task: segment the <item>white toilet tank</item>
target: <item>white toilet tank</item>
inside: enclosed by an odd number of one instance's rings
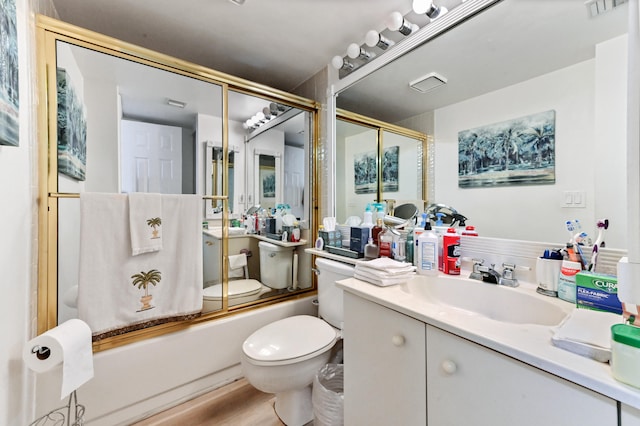
[[[318,307],[320,317],[333,326],[341,330],[343,327],[344,316],[343,303],[343,290],[337,287],[334,282],[353,277],[355,267],[347,264],[322,258],[316,258],[316,267],[318,271]]]
[[[274,289],[284,289],[292,286],[293,253],[294,247],[285,247],[263,241],[259,242],[260,270],[260,281],[265,285]]]

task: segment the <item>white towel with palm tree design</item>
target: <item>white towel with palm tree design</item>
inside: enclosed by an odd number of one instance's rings
[[[162,249],[162,207],[161,194],[155,193],[129,193],[129,220],[132,254],[134,256],[145,253],[158,251]]]
[[[161,195],[162,206],[163,250],[132,256],[131,247],[128,198],[127,194],[81,193],[80,264],[79,268],[78,305],[79,318],[89,324],[95,339],[160,323],[197,315],[202,309],[203,274],[202,267],[202,240],[201,223],[202,197],[195,195]]]

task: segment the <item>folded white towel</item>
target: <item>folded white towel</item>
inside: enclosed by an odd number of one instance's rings
[[[415,266],[409,266],[401,268],[384,270],[369,267],[365,263],[361,264],[357,264],[355,270],[358,271],[362,271],[370,273],[375,275],[381,278],[392,278],[415,272],[416,268]]]
[[[162,249],[162,207],[161,194],[145,193],[131,193],[129,196],[129,223],[131,239],[132,255],[135,256],[140,254],[158,251]]]
[[[384,271],[390,273],[397,273],[395,272],[403,273],[409,271],[415,270],[415,267],[411,263],[405,262],[401,262],[388,258],[378,258],[373,260],[365,261],[359,261],[356,265],[356,267],[361,266],[360,265],[375,269]]]
[[[366,271],[358,270],[357,267],[354,273],[354,277],[361,280],[380,286],[389,286],[399,284],[407,281],[414,277],[416,273],[407,273],[393,277],[382,277],[376,274],[371,273]]]
[[[229,261],[229,278],[245,277],[245,272],[244,267],[247,266],[247,261],[246,254],[242,253],[237,255],[232,255],[228,257]]]

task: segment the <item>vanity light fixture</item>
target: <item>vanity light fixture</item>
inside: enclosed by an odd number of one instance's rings
[[[242,126],[245,130],[252,131],[257,129],[261,126],[268,123],[287,110],[287,106],[273,102],[242,123]]]
[[[387,20],[387,28],[391,31],[396,31],[401,33],[402,35],[407,36],[419,29],[418,25],[412,23],[408,21],[404,18],[400,12],[394,11],[389,16]]]
[[[414,0],[412,5],[413,11],[417,14],[424,14],[433,20],[445,14],[448,10],[443,6],[439,6],[434,4],[432,0]]]
[[[337,55],[332,58],[331,64],[332,62],[333,67],[339,70],[345,70],[350,71],[354,69],[354,65],[350,62],[348,61],[344,58],[338,55]]]
[[[410,82],[409,85],[411,88],[421,93],[425,93],[434,89],[447,83],[447,79],[441,75],[435,72],[432,72],[417,79]]]
[[[171,106],[179,108],[185,108],[186,104],[186,102],[184,102],[172,99],[167,99],[166,103]]]
[[[232,3],[236,5],[242,6],[245,2],[245,0],[228,0]]]
[[[348,46],[347,51],[347,56],[352,59],[357,59],[367,61],[373,58],[374,54],[364,49],[356,43],[353,43]]]
[[[365,34],[365,44],[370,47],[377,47],[383,50],[385,50],[394,44],[394,42],[388,39],[381,34],[375,30],[371,30]]]

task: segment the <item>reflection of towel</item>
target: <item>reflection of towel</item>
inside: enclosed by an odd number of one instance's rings
[[[147,324],[155,324],[197,316],[202,309],[203,272],[202,268],[201,197],[196,195],[162,195],[162,218],[164,249],[141,256],[131,256],[128,203],[126,194],[81,193],[80,265],[79,270],[78,307],[79,317],[89,324],[95,339],[120,334],[124,329],[131,330],[142,328]]]
[[[145,253],[158,251],[162,249],[162,211],[161,194],[141,193],[131,193],[129,196],[129,223],[131,239],[132,254],[133,256]]]
[[[245,254],[240,254],[238,255],[232,255],[228,257],[229,261],[229,277],[232,278],[242,277],[247,278],[245,275],[244,267],[247,266],[247,259]]]
[[[571,313],[555,331],[552,341],[554,345],[569,351],[603,362],[609,361],[611,350],[611,326],[622,322],[622,318],[620,315],[607,312],[602,312],[585,309],[576,309]]]

